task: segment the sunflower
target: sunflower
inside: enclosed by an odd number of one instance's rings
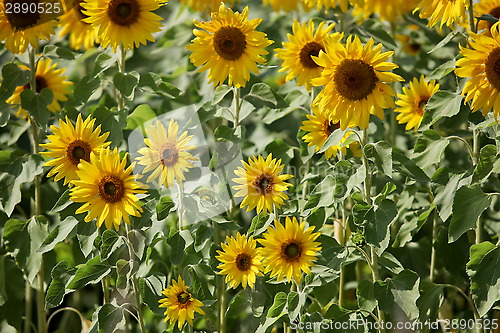
[[[67,77],[63,75],[65,69],[57,69],[57,64],[52,64],[50,59],[41,58],[37,63],[36,76],[36,92],[40,93],[42,89],[47,88],[53,92],[54,96],[52,103],[48,107],[49,110],[54,113],[61,110],[61,106],[58,102],[63,102],[67,100],[67,96],[70,92],[70,87],[74,84],[71,82],[66,80]],[[19,105],[17,113],[18,117],[26,118],[28,116],[28,112],[21,108],[21,93],[27,89],[31,89],[30,83],[25,84],[27,85],[17,87],[11,97],[7,99],[7,103]],[[29,68],[23,65],[19,66],[24,70],[29,70]]]
[[[399,76],[389,71],[399,67],[397,65],[386,61],[393,53],[392,51],[381,53],[382,43],[375,46],[372,38],[363,46],[359,38],[350,36],[345,45],[337,43],[327,44],[326,51],[321,51],[318,57],[314,57],[315,62],[324,68],[321,77],[312,80],[312,84],[316,86],[324,86],[323,90],[317,96],[313,102],[313,107],[318,107],[320,112],[327,114],[331,113],[331,119],[340,121],[340,126],[343,131],[346,127],[357,126],[363,129],[368,127],[370,114],[374,114],[383,119],[384,115],[383,108],[395,107],[393,98],[396,94],[392,88],[385,83],[404,80]]]
[[[74,0],[72,8],[60,17],[60,25],[62,28],[59,34],[61,36],[69,35],[69,43],[71,48],[78,50],[82,48],[86,50],[93,48],[97,39],[97,34],[95,29],[90,24],[83,21],[85,19],[89,17],[83,13],[83,8],[80,4],[85,0]]]
[[[440,28],[445,24],[449,27],[452,28],[455,23],[467,22],[466,14],[469,6],[469,0],[421,0],[413,12],[420,10],[419,18],[429,18],[428,26],[432,27],[440,21]]]
[[[325,6],[325,12],[329,10],[331,8],[336,8],[338,5],[345,14],[347,11],[350,3],[351,4],[362,4],[362,1],[358,0],[303,0],[306,7],[312,8],[316,7],[319,12],[323,6],[324,8]]]
[[[231,287],[236,289],[241,282],[244,289],[249,285],[252,289],[256,281],[256,276],[262,276],[263,267],[261,261],[262,259],[256,247],[256,242],[251,235],[249,238],[237,232],[236,238],[227,236],[226,239],[226,244],[221,244],[223,251],[217,251],[218,255],[216,258],[223,263],[216,267],[222,270],[218,273],[226,276],[225,281],[228,282]]]
[[[159,183],[168,187],[173,185],[175,179],[179,182],[186,180],[183,173],[195,166],[190,162],[198,159],[194,157],[188,151],[196,148],[197,146],[187,145],[193,136],[189,136],[187,131],[183,132],[178,138],[178,123],[171,118],[168,128],[168,135],[161,123],[157,122],[156,126],[151,126],[146,131],[148,138],[144,139],[147,146],[139,149],[138,153],[144,155],[137,158],[138,164],[146,166],[143,171],[145,173],[153,171],[146,181],[149,182],[158,177]]]
[[[320,112],[316,109],[313,109],[313,115],[306,115],[309,120],[303,121],[301,129],[307,132],[302,138],[310,146],[315,146],[315,152],[319,151],[320,149],[332,133],[336,130],[340,128],[339,122],[332,120],[329,114],[326,115]],[[334,145],[325,150],[325,158],[329,160],[332,156],[336,156],[338,151],[342,151],[345,155],[346,151],[346,148],[339,145]],[[346,132],[341,140],[342,143],[350,136],[352,132]]]
[[[199,12],[205,11],[212,12],[217,11],[222,1],[218,0],[182,0],[182,3],[197,11],[201,11]],[[223,2],[231,6],[234,4],[235,0],[225,0]]]
[[[11,53],[23,53],[27,50],[28,44],[37,49],[39,40],[48,40],[51,35],[55,33],[54,28],[58,23],[53,19],[58,15],[54,13],[40,13],[36,11],[26,13],[21,10],[17,14],[13,8],[12,4],[18,4],[22,5],[27,4],[29,9],[33,4],[38,8],[41,4],[43,8],[53,8],[56,1],[50,0],[0,0],[0,41],[5,41],[5,46]],[[9,13],[6,12],[9,7],[11,9]]]
[[[153,12],[167,1],[153,0],[86,0],[80,4],[85,9],[81,12],[89,17],[83,19],[83,21],[92,25],[92,27],[98,29],[99,41],[103,48],[110,45],[115,53],[119,45],[127,49],[133,50],[142,44],[146,45],[148,41],[155,42],[154,38],[152,34],[160,31],[162,18]]]
[[[241,13],[235,12],[221,4],[218,11],[211,14],[212,22],[202,22],[194,21],[195,26],[203,30],[194,30],[195,38],[187,48],[193,52],[190,56],[191,61],[195,66],[200,67],[199,72],[209,70],[209,76],[210,82],[214,82],[216,86],[221,85],[228,77],[228,84],[237,87],[244,87],[250,78],[250,72],[259,73],[257,63],[264,63],[265,59],[261,56],[269,53],[264,48],[273,42],[268,40],[265,33],[256,31],[255,28],[261,23],[262,19],[258,18],[248,21],[248,6]]]
[[[288,34],[288,42],[282,42],[283,49],[276,49],[277,57],[284,61],[279,72],[287,72],[286,81],[289,81],[298,76],[298,85],[305,85],[309,92],[312,86],[311,81],[312,79],[320,76],[323,68],[316,63],[311,56],[317,56],[321,50],[325,51],[325,45],[327,42],[334,43],[338,43],[344,35],[340,33],[329,34],[335,25],[335,23],[325,27],[324,21],[320,23],[315,33],[314,30],[314,22],[310,19],[308,23],[301,24],[295,19],[292,28],[293,34]]]
[[[288,12],[297,10],[299,6],[299,4],[303,2],[302,0],[263,0],[263,4],[266,5],[270,5],[274,8],[272,9],[277,12],[281,10]],[[305,10],[310,9],[306,6]]]
[[[410,88],[403,87],[403,93],[398,95],[399,100],[395,103],[399,106],[393,111],[399,113],[396,118],[400,124],[406,123],[406,130],[414,129],[418,129],[419,126],[423,117],[425,106],[434,93],[439,90],[440,85],[434,80],[427,82],[422,74],[419,81],[416,77],[410,83]]]
[[[48,174],[48,177],[55,175],[54,180],[58,181],[64,177],[64,185],[79,178],[76,173],[81,159],[90,162],[91,153],[98,155],[100,150],[110,145],[110,142],[106,142],[110,132],[106,132],[101,135],[101,124],[94,129],[95,121],[89,116],[84,122],[80,113],[77,118],[76,126],[75,127],[66,116],[66,121],[61,120],[58,128],[52,124],[51,129],[54,134],[48,136],[49,143],[40,145],[49,151],[41,153],[42,155],[53,158],[44,164],[53,167]]]
[[[285,276],[289,283],[292,278],[297,282],[301,281],[302,273],[310,274],[310,267],[315,265],[313,262],[316,258],[317,252],[321,250],[320,243],[315,241],[320,235],[320,233],[313,233],[314,226],[307,227],[305,222],[299,224],[296,218],[286,217],[285,227],[279,221],[275,220],[275,228],[268,227],[263,239],[258,240],[263,247],[261,253],[264,259],[265,273],[271,272],[270,277],[272,278],[276,276],[279,282]]]
[[[500,18],[500,0],[482,0],[474,4],[475,17],[479,17],[483,15],[488,14],[498,19]],[[478,31],[484,30],[484,34],[485,33],[491,36],[490,31],[494,23],[483,20],[478,21]]]
[[[496,119],[500,113],[500,72],[499,68],[500,60],[500,38],[499,25],[495,24],[491,30],[491,37],[484,34],[476,34],[470,33],[470,37],[469,44],[471,48],[460,47],[460,53],[464,56],[457,61],[456,66],[455,73],[460,77],[470,78],[464,86],[462,94],[466,96],[465,102],[471,101],[471,107],[474,112],[482,108],[482,114],[485,115],[492,109]]]
[[[193,297],[192,293],[187,288],[182,278],[179,276],[177,281],[172,280],[172,285],[161,293],[166,297],[159,300],[159,307],[163,307],[167,309],[163,314],[167,317],[163,320],[166,322],[170,319],[170,324],[174,324],[177,320],[179,330],[182,329],[186,319],[190,325],[193,325],[194,313],[195,311],[202,315],[206,314],[201,308],[204,304],[199,300]]]
[[[247,212],[256,207],[258,213],[262,212],[266,213],[272,211],[273,205],[278,206],[283,205],[288,196],[284,192],[292,185],[284,181],[294,177],[289,174],[280,175],[284,167],[280,160],[273,159],[270,153],[265,161],[262,156],[255,157],[255,156],[249,158],[248,163],[242,161],[244,168],[238,167],[235,173],[239,178],[231,179],[238,184],[232,187],[239,191],[234,195],[237,197],[245,197],[241,203],[241,207],[247,206]]]
[[[360,4],[354,5],[353,14],[354,17],[358,17],[360,22],[361,22],[367,19],[373,14],[377,14],[380,18],[382,20],[393,22],[404,15],[408,13],[415,8],[418,0],[409,0],[411,1],[403,0],[366,0]]]
[[[140,216],[141,208],[138,203],[139,200],[135,194],[145,193],[145,186],[136,180],[138,177],[132,175],[133,164],[126,168],[127,156],[125,156],[121,159],[116,147],[113,151],[108,147],[101,149],[99,155],[92,152],[90,154],[90,163],[85,160],[80,160],[80,164],[76,174],[79,179],[72,181],[73,187],[70,192],[71,196],[70,200],[84,203],[81,207],[76,210],[77,214],[89,211],[85,218],[85,222],[90,222],[92,219],[97,218],[97,226],[100,227],[104,221],[107,229],[114,227],[118,231],[123,218],[126,224],[130,224],[130,219],[129,215],[136,216]]]

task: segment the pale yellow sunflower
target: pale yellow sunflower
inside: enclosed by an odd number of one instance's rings
[[[145,166],[143,173],[152,172],[147,179],[147,183],[158,178],[160,186],[162,184],[166,187],[172,186],[175,180],[181,182],[186,179],[184,173],[195,166],[191,162],[198,160],[188,151],[195,149],[197,146],[187,145],[193,136],[184,131],[178,138],[178,123],[171,118],[168,128],[168,133],[160,122],[156,122],[156,126],[151,126],[146,130],[147,136],[144,140],[147,146],[139,149],[138,153],[144,155],[137,158],[138,164]]]
[[[222,2],[223,2],[229,6],[232,6],[235,2],[235,0],[227,0],[223,1],[217,0],[181,0],[183,4],[184,4],[197,11],[203,12],[204,11],[213,12],[217,11],[221,3]]]
[[[371,0],[364,0],[362,3],[354,5],[353,16],[358,18],[358,21],[361,23],[375,13],[381,20],[393,22],[400,18],[404,15],[410,13],[414,9],[418,2],[418,0]]]
[[[82,48],[86,50],[93,48],[97,40],[97,31],[92,25],[83,21],[85,19],[89,17],[83,13],[83,8],[80,4],[85,0],[73,0],[73,7],[68,10],[65,14],[60,17],[60,23],[61,29],[59,35],[64,36],[69,34],[69,44],[71,48],[78,50]]]
[[[459,24],[467,21],[467,12],[469,5],[469,0],[421,0],[413,12],[420,10],[420,18],[429,19],[428,26],[432,27],[439,22],[441,28],[445,23],[448,27],[452,28],[455,23]]]
[[[393,111],[399,113],[396,118],[400,124],[406,123],[406,130],[414,129],[418,129],[424,114],[424,110],[427,103],[434,93],[439,90],[440,85],[435,80],[427,81],[422,74],[421,79],[414,78],[410,83],[409,88],[403,86],[403,93],[398,95],[398,99],[395,103],[399,106]]]
[[[298,283],[302,277],[302,273],[310,274],[310,267],[315,266],[314,262],[317,258],[317,254],[321,249],[320,243],[315,241],[320,235],[320,233],[313,233],[314,226],[307,227],[306,222],[299,223],[296,218],[286,217],[284,227],[279,221],[275,220],[275,228],[268,227],[263,239],[257,241],[262,245],[261,252],[264,259],[265,273],[270,272],[270,278],[276,277],[278,282],[285,277],[289,283],[292,278]]]
[[[139,216],[143,210],[139,204],[139,199],[136,194],[145,193],[145,185],[137,181],[137,176],[132,175],[133,165],[126,167],[128,155],[127,153],[121,160],[117,148],[112,150],[108,147],[100,150],[99,156],[92,152],[90,155],[90,162],[81,159],[78,170],[76,172],[78,180],[72,181],[73,186],[70,192],[72,201],[84,203],[81,207],[76,210],[77,214],[88,212],[84,219],[86,223],[96,218],[98,228],[104,222],[107,229],[119,229],[122,219],[125,223],[130,224],[130,216]]]
[[[241,207],[247,206],[247,211],[257,208],[257,213],[264,212],[264,214],[272,211],[274,206],[278,207],[284,204],[284,200],[289,199],[285,192],[291,185],[285,181],[293,177],[293,175],[287,174],[280,175],[284,167],[281,163],[281,159],[277,160],[272,158],[272,153],[265,159],[261,156],[256,157],[254,156],[249,158],[247,163],[242,161],[244,168],[240,167],[234,173],[239,177],[231,179],[239,185],[234,185],[233,188],[238,191],[235,195],[237,197],[245,197],[241,203]]]
[[[95,121],[90,116],[84,121],[79,113],[75,127],[66,116],[66,121],[62,120],[59,123],[59,127],[52,125],[51,129],[54,134],[48,136],[49,143],[39,145],[49,151],[41,152],[42,155],[53,158],[44,164],[53,167],[48,174],[48,177],[55,176],[53,180],[58,181],[64,177],[64,185],[79,178],[76,173],[79,163],[83,160],[90,162],[90,157],[91,153],[99,155],[100,150],[110,145],[106,140],[110,132],[106,132],[101,135],[101,124],[94,129]]]
[[[297,85],[305,85],[307,90],[310,91],[312,87],[311,80],[321,75],[323,68],[313,60],[312,56],[318,56],[320,51],[325,49],[326,43],[338,43],[343,38],[343,34],[339,33],[330,34],[331,30],[334,28],[335,24],[331,24],[325,27],[325,23],[322,21],[314,32],[314,23],[311,19],[306,23],[301,24],[295,19],[292,28],[293,34],[288,34],[288,42],[282,42],[283,48],[276,49],[277,57],[284,61],[279,72],[288,72],[286,76],[286,81],[289,81],[297,77]]]
[[[356,4],[360,5],[362,4],[362,0],[303,0],[305,5],[306,6],[310,8],[315,8],[319,11],[324,7],[326,13],[330,8],[335,8],[339,6],[344,13],[346,13],[347,12],[349,8],[349,4]]]
[[[164,313],[165,317],[164,321],[166,322],[170,319],[170,324],[174,324],[177,320],[179,330],[181,330],[186,320],[192,327],[194,316],[194,311],[204,316],[205,312],[200,308],[205,305],[200,300],[196,299],[186,286],[181,276],[179,276],[177,280],[178,281],[172,280],[172,285],[161,293],[166,297],[159,300],[159,307],[163,307],[167,309]]]
[[[393,98],[397,94],[387,83],[404,80],[399,76],[389,71],[399,67],[398,65],[385,61],[393,55],[392,51],[381,53],[382,43],[375,46],[372,38],[363,46],[359,38],[350,36],[345,44],[334,43],[328,44],[325,51],[321,51],[318,57],[313,57],[316,63],[324,68],[321,77],[312,80],[313,86],[325,86],[313,102],[313,107],[318,107],[320,112],[331,115],[331,119],[340,121],[340,126],[343,131],[348,127],[357,126],[363,129],[368,128],[370,114],[374,114],[380,118],[384,118],[384,109],[395,107]]]
[[[460,53],[464,56],[457,61],[455,72],[459,77],[469,78],[463,89],[462,95],[466,96],[465,102],[471,101],[471,107],[472,111],[482,110],[482,114],[485,115],[493,109],[494,117],[497,118],[500,113],[500,40],[499,25],[495,24],[491,29],[491,36],[484,34],[476,34],[470,33],[471,38],[469,41],[470,48],[460,47]]]
[[[195,26],[203,30],[195,29],[193,32],[196,37],[187,47],[192,53],[190,57],[192,63],[199,68],[200,72],[209,70],[209,80],[219,86],[228,78],[228,84],[237,87],[244,87],[250,78],[250,72],[259,73],[257,64],[262,64],[266,62],[262,56],[269,53],[264,48],[273,43],[266,38],[266,34],[255,30],[262,20],[259,18],[248,20],[248,6],[241,13],[235,12],[221,4],[219,11],[211,13],[211,22],[194,22]]]
[[[500,18],[500,0],[482,0],[476,3],[475,2],[473,9],[474,9],[475,17],[480,17],[480,16],[488,14],[498,19]],[[491,35],[491,27],[495,23],[483,20],[480,20],[478,24],[478,31],[482,31],[486,34]]]
[[[103,48],[111,45],[114,52],[121,44],[123,48],[132,50],[149,41],[154,42],[153,33],[161,31],[162,24],[160,22],[163,18],[152,12],[166,3],[166,1],[154,0],[86,0],[79,4],[83,7],[82,14],[89,16],[82,21],[88,23],[98,31],[99,41]]]
[[[223,251],[217,250],[218,256],[215,257],[223,263],[216,267],[222,270],[217,274],[226,275],[225,282],[229,282],[230,287],[235,289],[241,284],[243,288],[249,287],[253,288],[256,281],[256,276],[262,276],[263,267],[261,263],[262,259],[256,246],[256,242],[252,236],[247,237],[238,232],[236,238],[232,237],[226,236],[226,244],[221,244]]]
[[[47,88],[53,92],[54,96],[52,103],[48,107],[49,110],[54,113],[61,110],[60,102],[65,102],[71,91],[72,82],[66,80],[67,77],[63,75],[65,69],[57,69],[57,63],[52,63],[51,59],[42,58],[37,62],[36,73],[36,92],[39,93],[42,89]],[[17,116],[24,119],[28,117],[28,112],[21,108],[21,94],[24,90],[31,89],[30,83],[25,84],[27,85],[17,87],[11,97],[5,102],[12,104],[19,105],[17,113]],[[24,70],[29,70],[29,68],[23,65],[19,66]]]

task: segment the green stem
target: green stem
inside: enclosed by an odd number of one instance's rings
[[[241,104],[242,102],[240,96],[240,89],[235,87],[234,88],[234,97],[235,107],[234,122],[233,122],[235,130],[239,125],[240,123],[240,116]]]
[[[431,282],[434,282],[435,278],[435,271],[436,255],[436,251],[434,245],[434,240],[435,242],[437,236],[438,218],[437,209],[435,208],[433,212],[433,220],[431,246],[431,254],[430,269],[430,273],[429,277]]]
[[[29,282],[25,282],[25,295],[26,299],[25,306],[25,318],[24,329],[24,333],[30,333],[31,331],[32,317],[32,289]]]
[[[126,51],[126,49],[122,46],[124,45],[120,45],[119,50],[120,50],[120,54],[118,64],[118,68],[120,73],[124,74],[125,72]],[[118,99],[118,106],[120,111],[124,109],[125,107],[125,98],[116,88],[116,91]]]
[[[182,230],[183,226],[183,216],[184,212],[183,197],[183,190],[182,183],[180,182],[178,182],[179,199],[178,216],[178,226],[179,232]]]
[[[469,0],[469,10],[468,8],[470,29],[473,33],[477,33],[477,27],[474,23],[474,19],[475,19],[474,15],[473,4],[473,0]]]
[[[477,156],[474,152],[473,147],[472,149],[470,145],[464,138],[457,136],[449,136],[445,138],[448,140],[452,139],[456,139],[462,141],[465,145],[466,146],[470,156],[471,160],[474,166],[476,163],[476,156]]]
[[[225,282],[223,276],[217,275],[217,289],[218,311],[218,319],[219,319],[218,323],[219,333],[226,333],[226,325],[225,314],[226,310],[225,299],[225,291],[226,287]],[[222,231],[216,222],[213,222],[215,231],[214,236],[214,240],[217,245],[221,244],[223,236]]]
[[[103,303],[105,304],[109,303],[110,299],[109,286],[109,276],[106,276],[101,280],[103,292]]]

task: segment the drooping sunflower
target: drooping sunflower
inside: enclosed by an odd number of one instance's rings
[[[428,26],[432,27],[440,21],[440,28],[445,24],[451,28],[456,23],[467,22],[467,15],[466,15],[469,5],[469,0],[421,0],[416,7],[413,12],[420,10],[419,18],[429,19]]]
[[[424,76],[421,76],[420,79],[414,78],[410,83],[409,88],[403,86],[403,93],[398,95],[398,99],[395,103],[399,106],[393,111],[399,113],[396,118],[400,124],[406,123],[406,130],[415,129],[419,127],[424,114],[424,110],[427,103],[434,93],[439,90],[440,85],[434,80],[429,81],[425,80]]]
[[[376,14],[382,20],[393,22],[404,15],[408,13],[415,8],[418,0],[409,0],[411,1],[403,0],[366,0],[361,3],[354,5],[353,16],[358,18],[361,22],[369,18],[372,14]]]
[[[195,26],[203,30],[194,29],[193,33],[196,37],[187,47],[192,53],[189,58],[193,64],[198,67],[200,72],[209,70],[209,80],[217,86],[222,84],[228,78],[228,84],[237,87],[244,87],[250,78],[250,72],[259,73],[257,65],[266,62],[262,56],[269,53],[264,48],[273,43],[266,38],[266,34],[255,30],[263,19],[257,18],[248,21],[248,6],[241,13],[235,12],[221,4],[218,12],[211,13],[211,22],[202,22],[194,21]]]
[[[309,146],[315,146],[315,152],[319,151],[320,149],[332,133],[336,130],[340,128],[339,122],[332,120],[329,114],[324,114],[313,108],[313,115],[306,115],[308,120],[303,121],[301,129],[307,132],[302,138]],[[325,158],[329,160],[332,156],[336,157],[338,151],[342,151],[345,155],[346,151],[346,146],[334,145],[325,150]],[[341,140],[343,143],[351,134],[351,132],[346,132]]]
[[[474,9],[475,17],[479,17],[483,15],[488,14],[499,19],[500,17],[500,0],[482,0],[474,4]],[[490,30],[494,23],[483,20],[478,21],[478,31],[484,30],[484,34],[492,35]]]
[[[389,71],[399,67],[397,65],[386,61],[393,53],[392,51],[381,53],[382,43],[375,46],[372,38],[363,46],[359,38],[350,36],[347,40],[345,45],[337,43],[327,44],[326,51],[321,51],[318,57],[314,57],[315,62],[324,68],[321,77],[312,80],[313,86],[324,86],[323,90],[317,96],[313,102],[313,107],[318,107],[320,112],[331,115],[332,119],[339,121],[342,130],[348,127],[357,126],[363,129],[368,128],[370,114],[374,114],[380,118],[384,118],[383,108],[395,107],[393,98],[397,94],[387,83],[404,80],[399,76]]]
[[[197,11],[201,11],[200,12],[204,11],[213,12],[217,11],[222,1],[218,0],[182,0],[182,3]],[[224,3],[230,6],[232,6],[235,2],[235,0],[225,0]]]
[[[145,185],[137,181],[137,176],[132,175],[133,165],[126,167],[127,159],[127,154],[121,160],[117,148],[111,150],[109,147],[101,149],[99,155],[92,152],[90,154],[90,163],[84,160],[80,160],[80,164],[76,174],[79,179],[72,181],[73,186],[70,192],[72,201],[84,203],[81,207],[76,210],[77,214],[88,212],[84,220],[88,223],[95,218],[99,228],[104,221],[107,229],[111,229],[113,226],[118,230],[123,219],[128,224],[130,224],[130,216],[140,216],[140,212],[143,211],[139,204],[139,199],[136,194],[145,193]]]
[[[218,274],[226,275],[225,282],[229,282],[230,287],[235,289],[241,284],[245,288],[249,285],[252,289],[256,281],[256,276],[262,276],[261,272],[263,268],[259,251],[256,247],[256,242],[251,235],[248,238],[238,232],[236,238],[227,236],[226,239],[226,244],[221,244],[223,251],[217,251],[218,255],[216,258],[223,263],[216,267],[221,270]]]
[[[42,89],[47,88],[53,91],[54,97],[52,102],[48,107],[49,110],[54,113],[61,110],[60,102],[66,101],[71,89],[70,89],[73,84],[72,82],[66,80],[67,77],[63,75],[65,69],[57,69],[57,63],[52,63],[50,59],[41,58],[37,63],[36,76],[36,90],[38,94]],[[28,115],[27,111],[21,108],[21,94],[24,90],[31,89],[30,83],[25,84],[27,85],[17,87],[11,97],[6,101],[7,103],[19,105],[17,113],[18,117],[26,118]],[[29,68],[23,65],[19,66],[24,70],[29,70]]]
[[[58,23],[53,19],[57,16],[54,10],[47,14],[45,8],[54,8],[54,4],[61,4],[53,0],[0,0],[0,41],[5,41],[5,46],[10,52],[23,54],[27,49],[28,45],[32,45],[34,48],[38,48],[39,40],[48,40],[51,35],[55,33],[54,28]],[[20,7],[17,13],[12,4],[18,4],[22,6],[27,3],[28,11],[25,11]],[[31,10],[34,3],[37,10]],[[37,9],[38,8],[44,8],[43,13]],[[62,11],[62,8],[58,8]]]
[[[258,213],[263,212],[265,214],[272,211],[274,205],[278,207],[284,204],[284,200],[289,199],[285,192],[291,185],[285,181],[289,179],[294,175],[286,174],[280,175],[284,167],[280,160],[273,159],[271,154],[265,159],[261,156],[256,157],[254,156],[249,158],[247,163],[242,161],[244,168],[240,167],[234,173],[239,177],[231,179],[239,185],[234,185],[233,188],[238,191],[235,195],[237,197],[245,197],[241,203],[241,207],[247,206],[247,212],[256,207]]]
[[[271,272],[270,277],[272,278],[276,276],[279,282],[285,276],[288,282],[293,278],[297,283],[301,280],[303,272],[310,275],[310,267],[314,265],[317,254],[321,249],[320,243],[315,241],[320,235],[320,233],[313,233],[314,226],[307,227],[305,221],[299,224],[296,218],[286,217],[284,227],[279,221],[275,220],[275,228],[268,227],[263,239],[257,241],[263,246],[261,253],[264,259],[265,273]]]
[[[301,24],[295,19],[292,27],[293,34],[288,34],[288,42],[282,42],[283,48],[276,49],[277,57],[283,60],[282,68],[278,72],[288,72],[286,76],[286,81],[289,81],[297,77],[297,85],[305,85],[309,92],[312,86],[311,81],[312,79],[320,76],[323,68],[313,60],[312,56],[317,56],[321,50],[325,51],[325,46],[328,42],[333,43],[338,43],[344,35],[340,33],[329,34],[334,27],[335,23],[325,27],[324,21],[320,23],[316,31],[314,31],[314,23],[311,19],[306,23]]]
[[[195,166],[190,162],[198,160],[188,151],[196,148],[196,146],[188,145],[193,136],[189,135],[187,131],[183,132],[178,138],[178,123],[171,118],[168,128],[168,134],[160,122],[156,122],[156,126],[150,126],[146,131],[148,138],[143,139],[147,146],[139,149],[138,153],[144,155],[137,158],[138,164],[145,166],[143,173],[152,172],[146,181],[149,182],[157,178],[159,179],[159,184],[168,187],[173,185],[175,180],[180,182],[186,180],[184,173]]]
[[[460,53],[464,56],[457,61],[455,72],[459,77],[469,78],[463,89],[462,93],[465,97],[465,102],[471,101],[471,108],[473,112],[482,109],[482,114],[485,115],[492,109],[496,119],[500,113],[500,38],[499,25],[495,24],[491,29],[491,37],[484,34],[476,34],[470,33],[470,37],[469,44],[471,48],[460,47]]]
[[[197,312],[202,315],[206,313],[200,308],[204,305],[200,300],[196,299],[186,286],[181,276],[179,276],[177,280],[178,281],[172,280],[172,285],[161,293],[166,297],[159,300],[159,307],[163,307],[167,309],[164,313],[165,317],[164,321],[166,322],[170,319],[170,324],[174,324],[177,320],[179,329],[180,331],[186,321],[193,326],[194,312]]]
[[[62,28],[59,34],[61,36],[69,35],[69,43],[71,48],[78,50],[82,48],[86,50],[93,48],[97,40],[97,31],[92,26],[92,25],[83,21],[85,19],[89,17],[83,13],[83,8],[81,4],[84,0],[73,0],[73,7],[60,17],[60,25]]]
[[[94,129],[95,121],[90,116],[84,122],[80,113],[74,127],[70,120],[66,116],[66,121],[61,120],[58,127],[52,125],[51,129],[54,134],[48,136],[49,143],[40,145],[49,151],[41,152],[42,155],[53,158],[43,165],[53,167],[48,174],[48,177],[55,176],[53,180],[57,181],[64,178],[64,185],[79,178],[76,173],[79,163],[83,160],[90,162],[90,158],[91,152],[99,156],[100,150],[110,145],[110,142],[106,142],[110,132],[106,132],[101,135],[101,124]]]
[[[160,31],[162,18],[153,12],[168,1],[164,0],[86,0],[79,4],[85,9],[81,12],[89,17],[83,19],[83,21],[92,25],[92,27],[98,29],[99,41],[103,48],[110,45],[115,53],[120,44],[126,49],[132,50],[149,41],[154,42],[154,38],[152,34]]]
[[[316,7],[319,12],[323,6],[325,10],[325,12],[329,10],[331,8],[336,8],[338,5],[345,14],[349,8],[349,4],[362,4],[362,1],[358,0],[304,0],[305,5],[310,8],[312,8]]]

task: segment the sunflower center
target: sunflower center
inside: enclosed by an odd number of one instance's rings
[[[233,27],[222,27],[215,33],[214,38],[214,48],[217,54],[224,59],[230,61],[234,61],[239,59],[244,54],[247,44],[245,36],[239,28]]]
[[[35,89],[37,93],[40,93],[42,89],[49,87],[46,81],[43,77],[39,76],[36,76],[35,85]],[[24,90],[28,90],[31,89],[31,84],[29,83],[23,86]]]
[[[253,185],[253,187],[257,190],[259,194],[267,195],[268,194],[272,191],[273,185],[273,178],[265,174],[262,174],[261,176],[254,180]]]
[[[343,97],[350,100],[355,101],[361,100],[365,98],[375,89],[378,79],[372,66],[359,59],[344,59],[338,66],[334,75],[334,80],[338,93]]]
[[[295,261],[299,258],[300,258],[302,251],[301,245],[295,242],[291,242],[284,246],[283,251],[283,255],[287,261]]]
[[[500,6],[492,9],[488,14],[498,19],[500,18]],[[488,22],[489,27],[493,26],[494,23],[492,22]]]
[[[179,152],[176,146],[170,143],[168,143],[161,147],[159,151],[161,162],[164,166],[169,167],[170,167],[176,164],[178,160],[179,156]]]
[[[328,136],[329,136],[336,130],[340,128],[340,124],[339,122],[335,123],[329,121],[326,125],[325,131]]]
[[[236,257],[236,267],[241,271],[248,271],[251,267],[252,259],[248,254],[242,253]]]
[[[21,9],[26,3],[29,10],[32,7],[31,4],[35,4],[35,6],[38,6],[40,0],[4,0],[4,6],[7,7],[6,5],[11,2],[12,6],[12,10],[5,14],[11,26],[14,31],[21,31],[31,27],[39,23],[40,15],[37,10],[32,11],[30,10],[25,11],[23,10],[15,10],[16,8]],[[21,7],[16,7],[19,5]]]
[[[418,103],[417,112],[420,116],[423,116],[425,107],[428,102],[430,98],[431,97],[425,96],[423,96]]]
[[[489,82],[492,86],[498,90],[500,90],[500,48],[496,48],[491,51],[486,60],[485,65],[485,70],[487,78]]]
[[[308,42],[302,49],[300,53],[300,61],[303,66],[307,68],[314,68],[321,67],[317,64],[316,64],[312,58],[312,56],[318,56],[320,51],[324,50],[323,46],[316,42]]]
[[[177,300],[180,304],[184,305],[188,303],[189,302],[191,297],[190,293],[183,291],[177,295]]]
[[[125,191],[124,185],[122,180],[115,176],[109,176],[109,175],[102,178],[99,183],[98,187],[100,196],[109,203],[115,203],[119,201],[124,197]]]
[[[108,6],[108,15],[111,20],[116,24],[123,26],[129,26],[137,22],[139,18],[140,14],[140,8],[139,3],[135,0],[111,0]]]
[[[86,142],[81,140],[76,140],[71,143],[67,146],[66,154],[70,161],[73,165],[78,165],[82,159],[88,162],[90,161],[90,157],[91,149],[90,145]]]

